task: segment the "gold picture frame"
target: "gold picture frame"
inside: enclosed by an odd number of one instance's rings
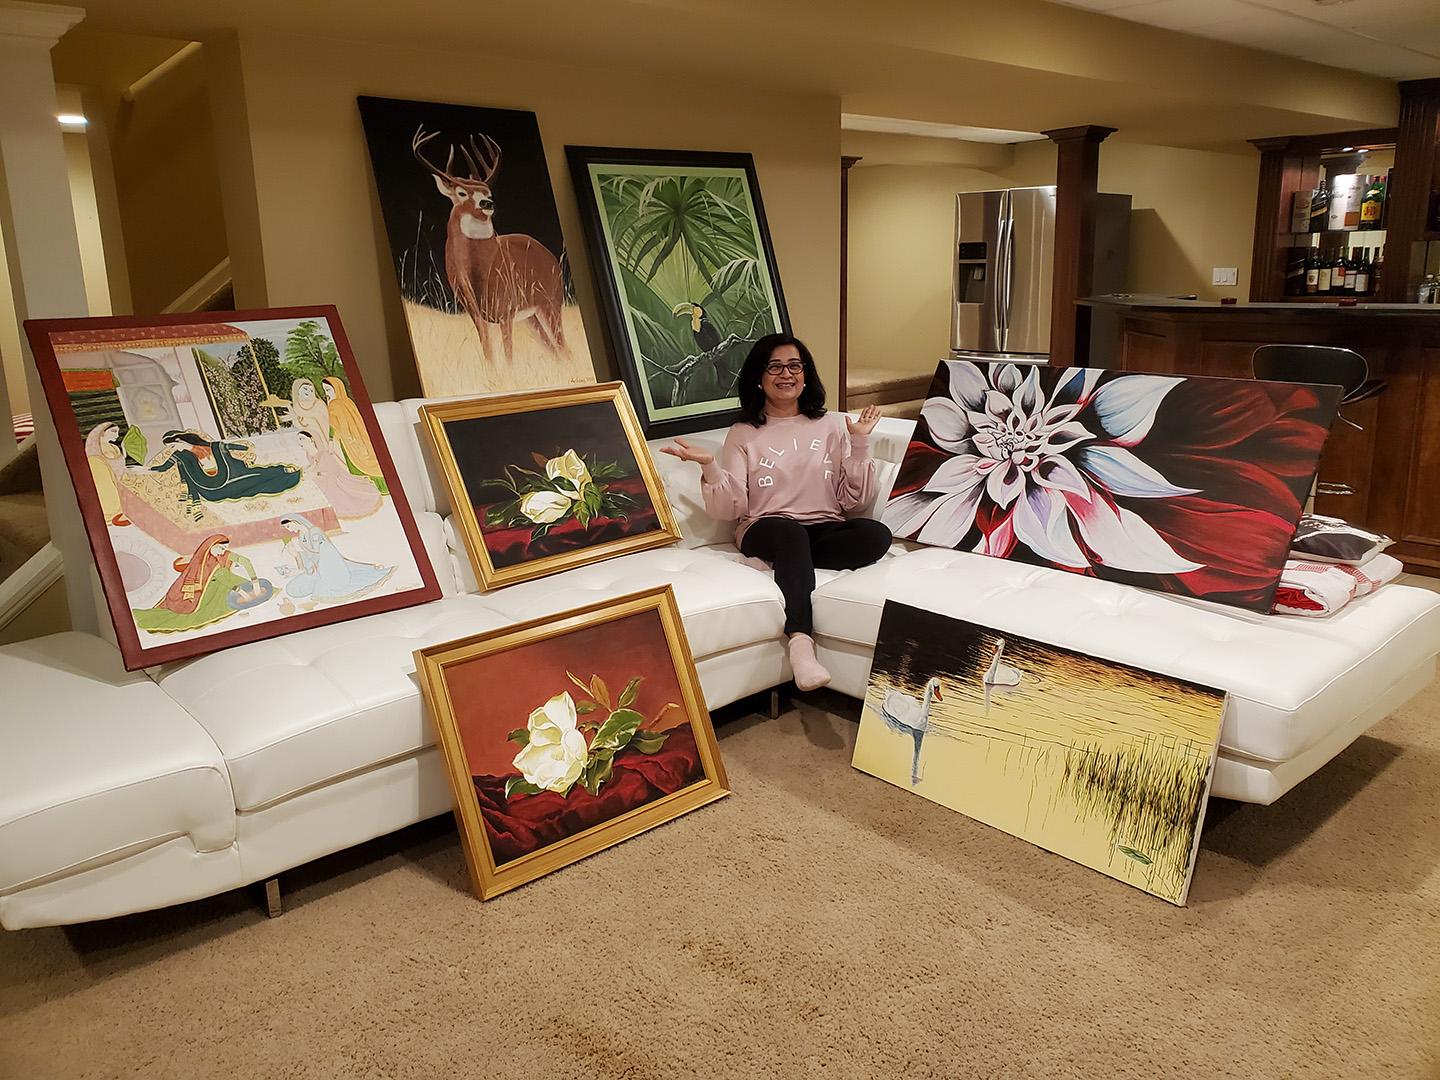
[[[667,585],[415,651],[416,671],[445,761],[467,863],[477,898],[485,901],[731,794],[714,732],[671,586]],[[606,762],[597,761],[610,746],[604,735],[625,712],[645,717]],[[582,770],[562,760],[578,729],[586,761]],[[510,776],[493,774],[483,762],[506,762],[518,745]],[[596,700],[574,702],[574,687]],[[520,765],[532,746],[539,756]],[[612,698],[610,686],[625,688]],[[538,790],[532,779],[551,785]]]
[[[454,514],[481,589],[485,591],[626,554],[675,543],[682,537],[623,383],[609,383],[427,404],[421,408],[422,425],[448,489]],[[503,502],[485,504],[478,514],[474,495],[481,490],[495,493]],[[633,461],[634,475],[622,471]]]

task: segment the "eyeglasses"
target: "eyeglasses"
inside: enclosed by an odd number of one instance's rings
[[[765,369],[766,374],[776,376],[787,372],[793,375],[798,375],[804,373],[804,363],[798,360],[794,360],[787,363],[779,362],[768,363]]]

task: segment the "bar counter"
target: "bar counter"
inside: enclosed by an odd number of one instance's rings
[[[1385,393],[1342,410],[1362,431],[1336,420],[1320,462],[1320,481],[1349,484],[1356,494],[1318,496],[1315,512],[1342,517],[1386,533],[1398,541],[1391,550],[1413,572],[1440,575],[1440,305],[1363,303],[1345,306],[1332,302],[1222,304],[1160,297],[1114,295],[1078,301],[1092,312],[1091,365],[1125,370],[1249,378],[1253,351],[1262,344],[1329,344],[1351,348],[1367,359],[1371,376],[1388,382]]]

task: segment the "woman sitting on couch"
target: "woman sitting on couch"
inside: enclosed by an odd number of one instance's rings
[[[880,416],[878,408],[868,406],[857,419],[825,411],[825,392],[807,346],[787,333],[762,336],[749,353],[737,380],[742,420],[732,426],[718,457],[679,438],[663,452],[701,465],[701,493],[709,513],[722,520],[738,520],[735,541],[744,555],[773,565],[776,581],[785,599],[789,653],[796,684],[803,691],[827,685],[831,677],[816,657],[812,631],[811,594],[815,587],[815,569],[856,569],[878,561],[890,546],[891,532],[880,522],[864,518],[846,519],[843,514],[865,505],[874,494],[875,470],[868,439]]]

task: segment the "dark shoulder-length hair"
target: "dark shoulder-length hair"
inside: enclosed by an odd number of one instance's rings
[[[748,354],[738,377],[738,391],[741,419],[758,428],[766,423],[765,407],[766,399],[761,384],[765,369],[774,351],[781,346],[794,345],[804,366],[804,385],[798,400],[799,413],[816,420],[825,414],[826,391],[817,371],[811,352],[803,341],[788,333],[771,333],[758,339]]]

